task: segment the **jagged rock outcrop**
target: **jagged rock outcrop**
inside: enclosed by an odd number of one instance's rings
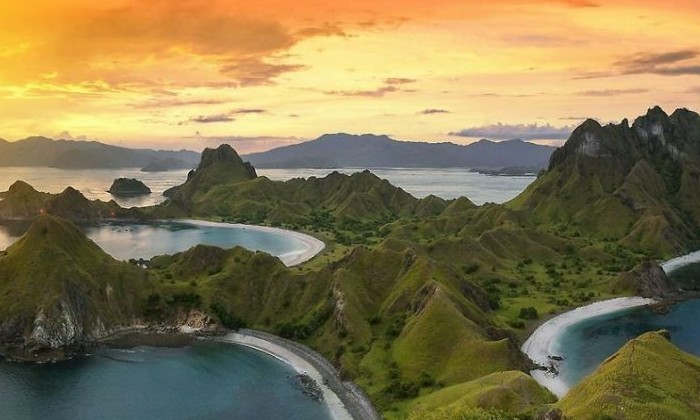
[[[202,153],[200,163],[196,169],[188,175],[187,181],[182,185],[170,189],[164,192],[164,195],[181,204],[187,203],[199,196],[205,194],[214,186],[255,179],[257,175],[254,168],[248,162],[244,162],[233,148],[227,144],[223,144],[215,149],[206,148]]]
[[[108,191],[112,195],[120,197],[129,197],[133,196],[146,195],[151,193],[151,189],[138,179],[130,178],[119,178],[114,180]]]
[[[667,276],[663,269],[658,264],[648,261],[640,264],[633,269],[620,275],[613,285],[613,293],[620,293],[625,291],[629,291],[636,295],[649,298],[663,298],[673,294],[677,293],[681,290],[676,283]]]
[[[627,247],[655,257],[665,257],[686,249],[700,239],[700,203],[695,199],[700,193],[700,115],[686,109],[679,109],[669,116],[660,107],[655,107],[629,125],[628,121],[604,126],[589,119],[575,130],[564,146],[554,151],[547,171],[522,194],[507,205],[510,209],[527,213],[527,222],[536,225],[564,223],[572,233],[581,232],[603,239],[614,240]]]

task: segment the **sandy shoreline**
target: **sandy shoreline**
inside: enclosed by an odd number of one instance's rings
[[[325,243],[314,237],[303,233],[279,228],[264,226],[250,225],[235,223],[215,222],[192,219],[175,220],[175,221],[198,226],[223,227],[272,233],[290,237],[300,242],[304,245],[305,249],[300,251],[287,253],[277,256],[287,267],[291,267],[300,264],[309,260],[315,256],[325,248]]]
[[[321,388],[324,402],[328,407],[333,419],[342,420],[351,420],[378,419],[379,417],[364,394],[355,386],[341,381],[337,372],[322,356],[299,344],[263,332],[248,330],[240,330],[215,339],[221,341],[246,346],[265,353],[289,365],[300,374],[305,374],[312,378]]]
[[[592,317],[616,312],[625,309],[649,304],[655,302],[653,299],[638,297],[622,297],[589,304],[564,313],[553,318],[541,325],[534,331],[520,349],[532,360],[542,366],[549,366],[551,362],[550,356],[557,355],[553,351],[559,336],[567,327]],[[568,392],[569,388],[557,375],[541,370],[530,371],[531,376],[541,385],[545,387],[560,398]]]
[[[667,275],[681,267],[685,266],[689,264],[700,262],[700,251],[697,251],[677,257],[660,264],[661,267]]]

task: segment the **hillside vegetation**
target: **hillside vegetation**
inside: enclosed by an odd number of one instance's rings
[[[684,109],[668,116],[656,107],[630,125],[626,124],[602,126],[589,120],[576,130],[563,148],[554,153],[547,170],[521,195],[505,205],[476,206],[466,198],[445,201],[434,196],[419,200],[369,172],[276,182],[260,176],[228,146],[205,150],[198,168],[190,174],[186,183],[169,191],[167,203],[146,209],[121,210],[116,204],[84,201],[71,190],[59,195],[40,194],[21,182],[14,185],[0,204],[0,217],[30,218],[45,212],[73,219],[115,217],[187,217],[277,225],[307,230],[330,242],[327,253],[299,267],[287,268],[275,257],[238,248],[227,250],[202,245],[177,255],[154,257],[147,270],[134,267],[146,280],[133,286],[135,295],[123,296],[129,316],[155,324],[198,314],[232,329],[247,325],[307,344],[319,351],[367,391],[386,418],[471,418],[531,417],[551,409],[552,397],[524,373],[531,367],[518,348],[521,341],[544,317],[600,298],[636,294],[663,296],[679,291],[653,260],[686,251],[698,244],[700,215],[694,193],[700,190],[700,116]],[[649,381],[641,388],[664,410],[673,410],[685,394],[672,386],[662,393],[664,382]],[[558,407],[575,416],[597,397],[585,389],[575,390]],[[27,246],[9,249],[8,256],[24,261],[32,250]],[[653,358],[663,372],[674,368],[674,359]],[[72,258],[71,264],[88,273],[92,265],[80,258]],[[612,375],[611,383],[620,384],[624,377]],[[30,270],[49,270],[49,266],[38,265]],[[6,311],[6,320],[14,316],[14,309]],[[675,355],[666,345],[661,353]],[[34,315],[41,305],[33,302]],[[23,314],[25,325],[33,319]]]
[[[628,419],[688,419],[697,418],[700,414],[700,359],[683,352],[670,343],[666,332],[650,332],[630,341],[569,392],[556,406],[560,408],[566,416],[577,419],[596,419],[605,418]]]

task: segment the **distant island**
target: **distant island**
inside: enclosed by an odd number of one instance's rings
[[[130,197],[142,195],[146,195],[151,193],[151,189],[138,179],[128,178],[119,178],[115,179],[108,192],[114,196],[123,197]]]
[[[142,149],[134,149],[109,145],[93,141],[54,140],[46,137],[30,137],[16,142],[0,141],[0,167],[14,166],[25,167],[52,167],[64,169],[104,169],[134,167],[153,169],[156,165],[158,170],[182,169],[194,168],[199,162],[200,153],[186,150],[177,151]]]
[[[497,142],[484,139],[468,145],[459,145],[452,143],[438,143],[399,141],[384,135],[325,134],[317,139],[301,143],[242,156],[257,168],[469,168],[474,172],[496,175],[514,175],[535,174],[546,167],[555,148],[515,139]],[[0,141],[0,167],[12,166],[27,167],[51,167],[65,169],[92,169],[141,168],[141,172],[161,172],[195,168],[200,160],[200,153],[186,150],[175,151],[167,150],[135,149],[109,145],[93,141],[54,140],[45,137],[31,137],[14,142]]]
[[[681,351],[665,331],[651,332],[632,339],[559,399],[536,379],[541,375],[556,375],[562,356],[542,340],[543,360],[534,360],[521,351],[521,344],[545,318],[600,301],[612,306],[613,298],[637,296],[671,302],[700,287],[690,272],[668,277],[658,262],[698,249],[700,242],[700,209],[696,199],[700,186],[700,115],[682,108],[669,115],[657,106],[633,121],[604,125],[587,119],[552,156],[547,167],[521,195],[506,203],[477,206],[464,196],[450,201],[433,196],[418,199],[367,171],[277,182],[260,175],[228,145],[203,150],[200,163],[183,184],[167,191],[168,201],[153,207],[123,209],[113,202],[89,201],[71,187],[59,194],[43,193],[18,180],[0,202],[0,219],[31,221],[29,231],[0,255],[0,355],[19,360],[61,360],[118,332],[146,327],[155,332],[180,331],[210,335],[228,329],[251,328],[307,345],[365,391],[380,414],[389,418],[430,419],[697,418],[697,385],[700,381],[700,359]],[[310,233],[327,246],[316,257],[291,269],[274,256],[241,248],[224,249],[200,245],[183,252],[128,263],[115,260],[85,236],[76,223],[108,221],[145,221],[192,218],[210,221],[260,224]]]
[[[509,140],[498,142],[483,139],[468,145],[459,145],[452,143],[437,143],[398,141],[387,136],[370,134],[354,135],[341,133],[324,135],[315,140],[278,148],[269,151],[242,156],[258,168],[346,168],[350,167],[367,168],[393,167],[402,168],[474,168],[479,171],[499,169],[508,167],[535,168],[534,173],[546,167],[555,147],[539,145],[521,140]]]

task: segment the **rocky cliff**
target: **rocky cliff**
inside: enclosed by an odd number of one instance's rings
[[[228,184],[255,179],[257,175],[254,168],[248,163],[243,161],[233,148],[227,144],[223,144],[215,149],[206,148],[202,153],[198,167],[189,174],[186,182],[182,185],[167,190],[164,195],[181,204],[187,203],[206,193],[213,187],[217,185]]]
[[[566,225],[567,235],[584,234],[600,239],[615,241],[624,246],[654,257],[668,257],[697,244],[700,237],[700,203],[695,199],[700,193],[700,115],[686,109],[679,109],[669,116],[660,107],[654,107],[630,125],[626,119],[619,124],[602,125],[589,119],[575,130],[564,146],[554,152],[547,171],[522,194],[507,205],[509,209],[526,213],[528,225]]]
[[[146,274],[142,269],[116,261],[102,251],[70,222],[52,216],[44,215],[36,219],[24,236],[0,255],[0,348],[0,352],[11,357],[32,360],[64,357],[85,342],[104,337],[118,328],[132,323],[139,311],[138,302],[146,281]]]

